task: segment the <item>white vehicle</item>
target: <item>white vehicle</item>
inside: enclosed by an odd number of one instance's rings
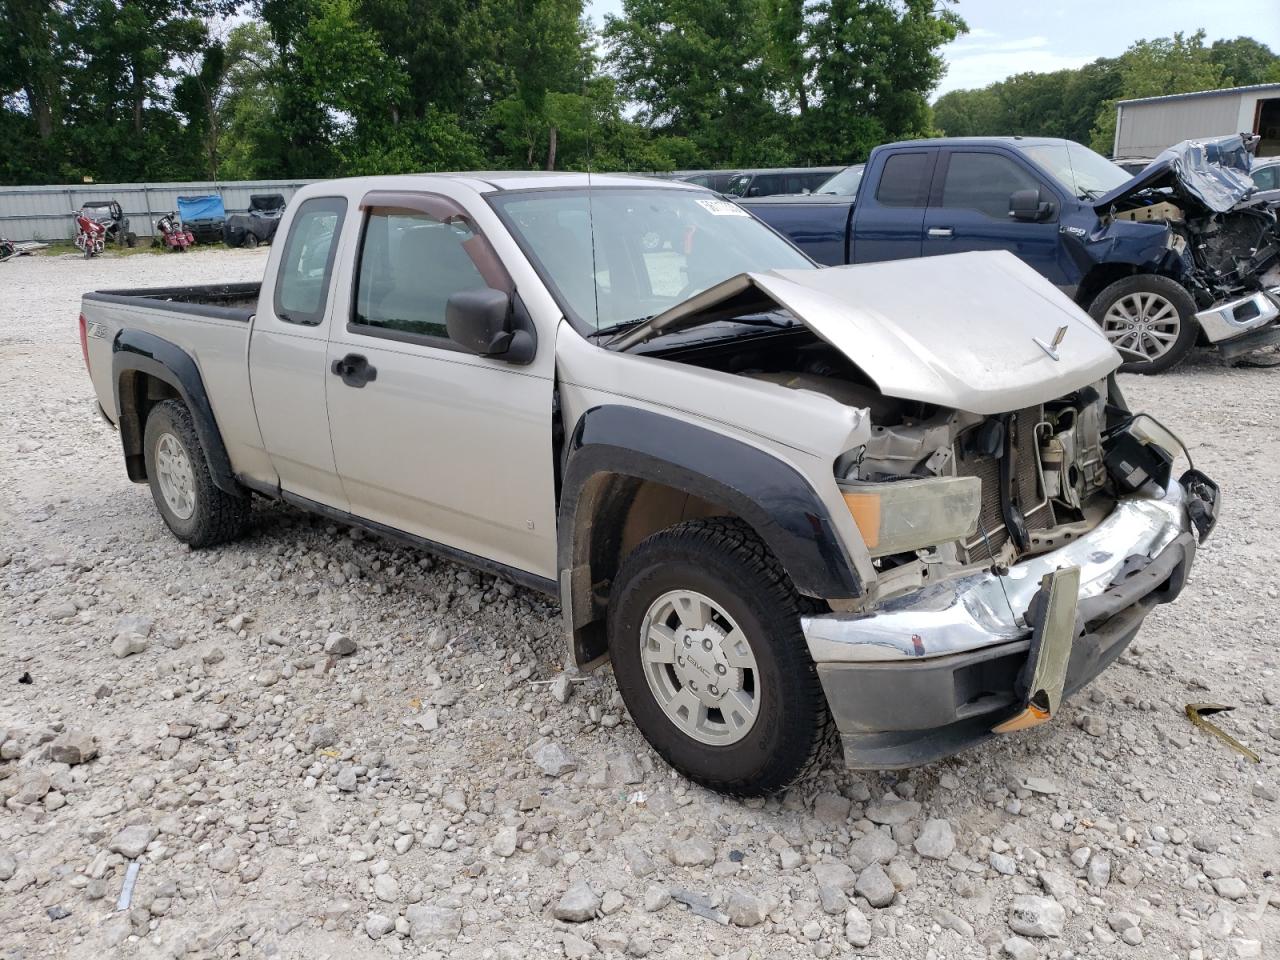
[[[159,512],[178,539],[203,548],[234,538],[250,521],[252,496],[270,497],[424,547],[561,599],[568,666],[586,670],[610,661],[633,719],[658,752],[693,780],[732,794],[779,790],[813,767],[836,730],[851,767],[916,765],[1053,716],[1061,699],[1087,683],[1126,646],[1153,605],[1176,597],[1217,511],[1216,487],[1194,469],[1175,480],[1159,428],[1127,413],[1112,376],[1121,359],[1085,313],[1007,252],[823,269],[738,206],[692,185],[633,177],[511,173],[381,177],[310,184],[287,209],[261,284],[89,293],[80,322],[87,364],[105,417],[119,428],[129,478],[149,483]]]

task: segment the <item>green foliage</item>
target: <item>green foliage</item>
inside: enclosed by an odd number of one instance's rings
[[[1251,38],[1242,36],[1231,40],[1216,40],[1209,49],[1209,59],[1222,69],[1224,83],[1229,86],[1240,86],[1267,83],[1280,81],[1280,58],[1267,46]]]
[[[1280,80],[1280,58],[1266,46],[1246,36],[1205,46],[1205,33],[1200,33],[1137,41],[1117,58],[1101,58],[1076,70],[1019,74],[980,89],[953,91],[939,98],[933,108],[933,122],[938,131],[949,136],[1016,135],[1062,137],[1091,145],[1103,154],[1111,153],[1115,132],[1116,103],[1120,100]]]
[[[581,0],[0,0],[0,182],[302,177],[479,167],[664,170],[706,166],[763,166],[857,161],[880,141],[938,134],[1023,133],[1106,139],[1111,103],[1119,97],[1280,78],[1277,59],[1264,45],[1243,37],[1206,46],[1202,34],[1139,42],[1122,56],[1073,71],[1019,75],[982,90],[952,92],[930,109],[926,99],[944,74],[943,47],[966,28],[950,0],[630,0],[596,32],[584,18]]]
[[[1187,36],[1179,32],[1172,37],[1137,41],[1120,58],[1120,92],[1118,96],[1103,102],[1091,133],[1091,147],[1104,154],[1110,154],[1114,144],[1116,116],[1115,103],[1119,100],[1213,89],[1224,85],[1223,68],[1211,59],[1209,48],[1204,44],[1205,34],[1203,30]]]

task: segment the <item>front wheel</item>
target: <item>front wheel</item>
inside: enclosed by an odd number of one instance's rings
[[[730,795],[751,796],[780,791],[817,766],[830,739],[831,719],[817,674],[800,629],[799,598],[781,566],[750,528],[737,519],[711,518],[683,523],[649,537],[626,558],[610,594],[609,639],[612,664],[622,696],[641,733],[667,762],[696,783]]]
[[[1197,339],[1198,325],[1195,319],[1195,302],[1183,286],[1170,278],[1152,274],[1136,274],[1112,283],[1101,291],[1089,307],[1089,313],[1124,359],[1120,371],[1143,374],[1158,374],[1172,369],[1188,356]]]
[[[236,539],[247,526],[251,510],[249,497],[232,496],[214,484],[191,414],[182,401],[170,399],[157,404],[149,413],[144,432],[144,455],[147,474],[154,501],[166,524],[177,538],[195,548],[211,546]]]

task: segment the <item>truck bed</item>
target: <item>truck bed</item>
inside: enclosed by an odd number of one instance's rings
[[[235,320],[247,323],[255,313],[261,286],[261,282],[241,282],[156,288],[152,287],[96,291],[85,295],[83,300],[122,305],[132,308],[161,309],[174,313],[228,320]]]

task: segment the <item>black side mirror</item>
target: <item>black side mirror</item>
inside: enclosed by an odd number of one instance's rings
[[[1009,216],[1015,220],[1031,222],[1040,222],[1052,216],[1054,208],[1052,201],[1041,201],[1039,190],[1035,188],[1015,191],[1011,194],[1009,202]]]
[[[748,191],[747,195],[751,197],[758,196],[760,195],[760,187],[750,187]]]
[[[446,327],[451,340],[471,352],[484,356],[498,357],[511,363],[527,363],[533,357],[534,339],[527,329],[519,329],[514,321],[512,297],[505,292],[487,287],[457,292],[449,297],[445,311]]]

